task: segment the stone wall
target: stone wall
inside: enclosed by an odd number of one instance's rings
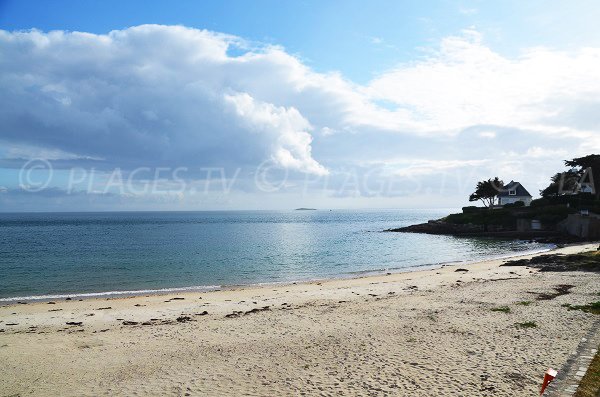
[[[592,213],[588,215],[574,214],[569,215],[567,219],[559,224],[559,229],[571,235],[591,240],[596,240],[600,239],[600,215]]]

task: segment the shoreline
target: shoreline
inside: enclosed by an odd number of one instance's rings
[[[134,297],[150,295],[163,296],[173,294],[196,293],[202,293],[218,291],[256,288],[274,286],[272,287],[339,280],[345,280],[357,278],[378,276],[386,274],[411,273],[438,269],[452,264],[468,266],[484,262],[511,259],[552,252],[560,248],[555,244],[547,244],[554,247],[537,250],[516,252],[512,254],[489,258],[483,260],[463,261],[454,261],[417,265],[402,268],[398,267],[383,269],[368,270],[344,273],[330,277],[274,282],[264,282],[243,284],[210,285],[175,287],[168,287],[152,289],[105,291],[96,292],[62,293],[0,298],[0,307],[14,305],[23,302],[28,304],[49,302],[53,300],[78,299],[88,300],[93,299],[125,299]],[[564,247],[583,246],[594,243],[581,243],[565,244]]]
[[[121,295],[110,292],[105,292],[110,295],[94,294],[94,296],[81,297],[81,295],[67,295],[62,299],[55,298],[44,299],[12,301],[0,301],[0,319],[3,309],[16,307],[23,308],[41,305],[67,303],[71,304],[82,303],[115,302],[149,299],[156,301],[162,301],[165,297],[172,296],[196,299],[216,294],[223,295],[242,293],[247,294],[269,290],[276,291],[283,289],[300,289],[311,286],[354,284],[360,285],[374,281],[384,280],[388,282],[408,281],[439,274],[440,270],[450,270],[467,266],[469,271],[479,271],[485,268],[489,270],[497,268],[503,263],[509,260],[520,259],[529,259],[537,256],[551,253],[568,254],[597,250],[598,242],[589,243],[576,243],[540,251],[523,253],[478,261],[466,262],[458,262],[454,261],[441,264],[420,266],[409,268],[403,271],[369,271],[361,275],[348,275],[348,277],[337,277],[300,281],[295,281],[276,283],[262,283],[243,285],[231,285],[219,286],[209,290],[194,290],[195,287],[169,288],[158,290],[154,293],[143,293],[127,295]]]
[[[238,287],[219,291],[17,304],[0,307],[0,362],[8,363],[0,375],[0,395],[54,395],[77,396],[116,395],[301,395],[319,395],[326,391],[333,395],[478,395],[509,396],[537,394],[541,377],[548,366],[561,370],[582,339],[598,324],[595,315],[565,308],[565,304],[578,305],[599,299],[600,274],[581,272],[545,272],[529,267],[501,267],[507,259],[494,259],[470,264],[458,263],[427,270],[273,286]],[[553,252],[566,254],[597,250],[597,243],[556,248]],[[568,293],[541,299],[564,284],[570,286]],[[520,255],[525,258],[544,254]]]

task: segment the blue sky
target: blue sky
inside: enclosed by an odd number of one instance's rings
[[[125,209],[218,209],[315,207],[460,207],[477,179],[497,175],[506,180],[520,179],[535,193],[561,165],[562,160],[599,149],[598,88],[600,5],[593,1],[435,1],[421,2],[379,1],[215,1],[211,2],[111,1],[0,1],[0,66],[2,95],[0,116],[0,202],[4,210]],[[36,169],[25,174],[20,169],[31,159],[46,159],[55,171],[44,190],[33,192],[23,180],[26,175],[32,185],[46,181],[46,171]],[[138,187],[158,178],[159,192],[146,192]],[[273,164],[264,175],[260,164]]]
[[[441,3],[433,5],[416,2],[385,1],[373,2],[367,7],[360,1],[184,1],[169,4],[159,1],[117,1],[49,2],[5,1],[0,21],[3,28],[8,30],[36,28],[43,30],[74,30],[101,33],[147,23],[168,24],[177,24],[228,33],[259,42],[283,45],[290,52],[298,55],[314,68],[321,71],[340,70],[348,77],[359,82],[369,80],[374,73],[393,66],[397,61],[410,60],[419,45],[470,24],[469,16],[461,15],[459,6]],[[394,47],[387,47],[373,43],[379,39]]]
[[[507,55],[516,55],[523,48],[539,45],[565,49],[599,44],[600,32],[596,27],[600,16],[600,8],[594,0],[568,2],[556,0],[506,1],[372,1],[348,0],[326,1],[260,1],[183,1],[169,2],[153,0],[147,1],[64,1],[1,0],[0,5],[0,28],[7,30],[16,30],[36,28],[44,31],[63,30],[103,33],[142,24],[177,24],[232,34],[262,43],[270,43],[284,46],[291,53],[296,54],[317,71],[339,70],[348,78],[361,84],[401,62],[409,62],[422,55],[420,48],[436,44],[441,38],[455,34],[466,28],[475,27],[486,36],[486,40],[495,50]]]

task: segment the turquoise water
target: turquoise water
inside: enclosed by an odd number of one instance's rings
[[[164,289],[213,289],[229,285],[285,282],[336,277],[343,277],[372,272],[397,271],[457,261],[472,261],[546,249],[548,245],[523,242],[398,233],[381,233],[384,229],[417,223],[444,216],[451,210],[302,211],[159,212],[0,214],[0,300],[56,298],[72,295],[85,296],[119,292],[130,295]]]

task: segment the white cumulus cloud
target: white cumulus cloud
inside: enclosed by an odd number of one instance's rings
[[[579,48],[569,52],[546,48],[523,48],[518,56],[509,57],[492,50],[478,32],[472,29],[447,38],[423,52],[423,56],[380,74],[364,85],[347,80],[340,72],[318,73],[279,46],[253,45],[236,36],[179,26],[143,25],[101,34],[78,32],[0,31],[0,155],[0,163],[14,166],[14,158],[38,157],[99,163],[128,170],[139,166],[234,167],[253,167],[265,161],[274,161],[279,167],[334,179],[345,168],[381,165],[391,174],[435,175],[458,169],[474,169],[473,179],[498,174],[507,180],[520,178],[526,183],[531,170],[535,170],[535,184],[562,168],[562,160],[600,149],[600,48]]]
[[[270,103],[258,102],[245,92],[245,94],[225,95],[225,100],[232,104],[237,114],[250,129],[266,134],[270,139],[272,147],[272,160],[285,167],[319,175],[325,175],[329,172],[325,168],[312,158],[310,145],[312,140],[311,136],[307,131],[312,128],[309,122],[294,108],[277,107]]]
[[[416,126],[420,132],[442,132],[453,133],[474,125],[492,125],[534,130],[543,133],[565,133],[577,136],[593,136],[600,125],[600,115],[590,110],[599,106],[600,81],[597,77],[600,69],[600,48],[585,48],[569,53],[543,48],[524,49],[519,57],[513,59],[505,57],[485,46],[480,35],[476,31],[468,30],[461,36],[445,38],[438,49],[419,61],[402,65],[379,76],[370,83],[366,90],[371,98],[390,101],[401,109],[390,114],[389,125],[396,123],[398,128],[409,122]]]
[[[4,94],[0,100],[0,139],[16,147],[44,147],[56,153],[69,153],[69,157],[101,158],[111,165],[130,166],[153,164],[214,165],[253,165],[270,158],[287,168],[305,172],[322,174],[328,171],[311,156],[311,125],[292,103],[293,92],[308,89],[310,72],[295,58],[276,48],[258,48],[236,58],[228,54],[229,47],[245,45],[242,40],[228,35],[177,26],[144,25],[102,35],[74,32],[0,32],[0,88]]]

